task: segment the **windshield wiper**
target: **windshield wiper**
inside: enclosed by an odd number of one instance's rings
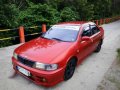
[[[64,41],[63,40],[56,38],[52,38],[52,39],[60,41]]]
[[[43,36],[39,36],[42,38],[51,40],[49,39],[51,38],[47,38]]]

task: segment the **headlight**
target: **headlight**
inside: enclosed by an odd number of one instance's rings
[[[57,64],[45,64],[37,62],[36,62],[34,66],[35,68],[45,70],[49,71],[51,70],[55,70],[59,67],[58,66]]]
[[[13,56],[15,59],[19,59],[16,57],[18,56],[14,51]]]

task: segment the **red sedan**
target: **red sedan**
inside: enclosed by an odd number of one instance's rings
[[[91,22],[65,22],[67,23],[62,23],[54,25],[45,33],[42,33],[41,36],[24,44],[19,47],[15,49],[12,59],[13,67],[16,72],[22,75],[31,80],[37,84],[49,87],[54,85],[60,82],[61,81],[65,80],[65,81],[69,79],[73,76],[76,66],[82,62],[87,56],[93,52],[99,52],[101,48],[101,46],[103,42],[104,36],[104,32],[103,28],[96,25],[95,23]]]

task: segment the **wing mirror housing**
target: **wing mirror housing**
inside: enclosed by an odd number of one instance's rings
[[[81,39],[81,41],[89,41],[93,42],[93,41],[90,37],[86,36],[83,36]]]

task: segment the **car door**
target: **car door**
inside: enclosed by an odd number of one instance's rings
[[[92,49],[95,50],[100,41],[101,37],[100,39],[101,36],[99,28],[95,25],[90,25],[90,27],[92,32],[92,36],[90,38],[93,40]]]
[[[92,49],[91,51],[92,44],[91,40],[86,40],[88,41],[80,41],[79,44],[78,48],[79,52],[78,55],[79,59],[79,63],[82,62],[82,61],[87,55],[91,53]],[[82,37],[86,36],[91,37],[92,36],[92,32],[89,25],[85,25],[87,26],[84,26],[80,37],[82,38]]]

